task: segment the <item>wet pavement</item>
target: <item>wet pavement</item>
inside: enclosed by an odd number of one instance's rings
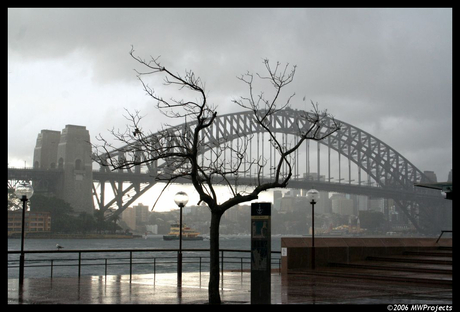
[[[196,304],[206,304],[208,296],[207,289],[208,275],[196,273],[183,273],[183,288],[177,288],[177,275],[174,273],[133,275],[130,282],[130,275],[89,276],[62,278],[55,278],[25,279],[21,296],[17,279],[8,279],[8,304],[14,304]],[[382,281],[354,278],[330,276],[319,276],[300,274],[293,274],[281,275],[277,273],[271,276],[272,287],[271,304],[444,304],[452,304],[452,286]],[[250,273],[232,272],[225,272],[221,286],[221,298],[224,304],[250,304]]]

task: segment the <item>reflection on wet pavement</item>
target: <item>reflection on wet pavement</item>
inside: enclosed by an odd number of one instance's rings
[[[208,294],[207,289],[208,275],[196,273],[183,273],[183,288],[177,288],[177,276],[173,273],[133,275],[131,281],[129,275],[95,276],[76,278],[56,278],[26,279],[21,297],[17,279],[8,279],[8,303],[43,304],[203,304],[207,303]],[[439,304],[452,304],[452,287],[444,286],[420,285],[383,281],[377,281],[370,279],[353,279],[341,277],[325,276],[313,276],[301,274],[290,274],[284,275],[272,274],[272,294],[271,303],[276,304],[385,304],[400,303]],[[250,273],[225,272],[221,288],[221,298],[224,303],[233,304],[250,304]]]

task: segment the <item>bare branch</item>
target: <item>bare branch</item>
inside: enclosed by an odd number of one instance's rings
[[[210,288],[218,295],[218,239],[214,237],[218,230],[220,218],[226,210],[241,203],[257,199],[260,193],[273,188],[286,187],[293,174],[293,168],[296,161],[295,154],[305,140],[322,140],[340,129],[340,125],[325,111],[320,111],[318,105],[311,102],[312,110],[301,117],[297,138],[294,144],[288,144],[277,137],[275,122],[278,113],[288,109],[295,94],[284,95],[284,90],[295,78],[296,66],[276,64],[272,65],[267,59],[263,60],[265,74],[253,74],[249,72],[236,78],[248,87],[248,94],[231,101],[239,106],[252,112],[254,120],[269,137],[269,142],[277,154],[276,161],[273,165],[273,177],[269,179],[262,175],[268,164],[268,160],[260,156],[251,159],[248,154],[253,137],[232,137],[233,142],[227,142],[227,138],[211,140],[213,127],[217,117],[216,107],[209,104],[204,83],[193,71],[189,70],[182,75],[174,72],[160,63],[160,57],[151,57],[147,60],[135,55],[133,47],[129,54],[144,70],[136,70],[136,74],[146,94],[156,101],[156,106],[166,117],[183,119],[184,123],[179,126],[165,126],[155,134],[145,131],[142,125],[143,118],[138,111],[132,112],[126,110],[125,117],[129,123],[125,130],[113,129],[110,132],[116,143],[111,143],[99,134],[93,157],[102,167],[114,170],[130,170],[144,164],[150,168],[159,168],[158,163],[161,162],[161,170],[155,169],[154,178],[167,183],[160,196],[170,184],[184,178],[190,180],[199,195],[199,203],[205,202],[212,212],[211,229],[211,277]],[[148,85],[147,78],[162,76],[164,86],[171,87],[182,95],[189,95],[188,99],[164,98]],[[246,188],[243,193],[239,189],[240,177],[256,170],[255,185]],[[224,183],[233,197],[220,204],[215,187],[216,183]],[[271,92],[264,88],[259,92],[255,91],[255,80],[269,84]]]

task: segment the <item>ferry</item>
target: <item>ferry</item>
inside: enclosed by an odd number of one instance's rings
[[[200,233],[196,231],[185,225],[183,225],[182,228],[182,240],[203,240],[203,236],[199,236]],[[171,224],[170,233],[169,231],[168,235],[163,235],[163,240],[179,240],[180,233],[179,232],[180,225],[176,223],[175,224]]]

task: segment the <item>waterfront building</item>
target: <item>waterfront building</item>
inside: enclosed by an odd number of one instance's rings
[[[51,232],[51,216],[49,212],[26,212],[25,217],[25,233],[36,233]],[[12,235],[16,235],[21,233],[22,221],[22,210],[16,211],[8,211],[8,236]]]

